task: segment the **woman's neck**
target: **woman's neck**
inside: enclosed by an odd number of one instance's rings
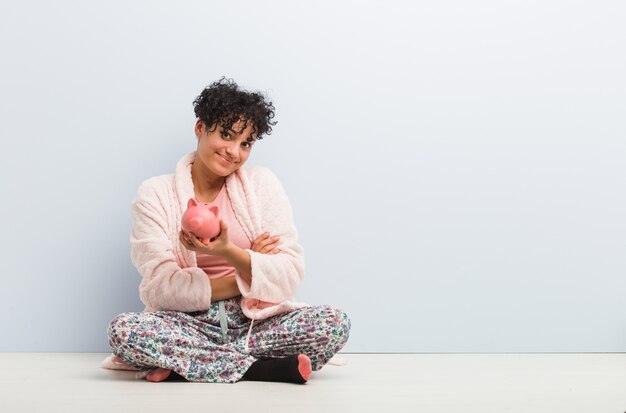
[[[202,169],[199,162],[194,161],[191,168],[192,181],[194,186],[194,191],[197,198],[212,198],[217,194],[225,183],[226,177],[216,176]]]

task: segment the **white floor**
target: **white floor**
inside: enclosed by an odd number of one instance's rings
[[[306,385],[259,382],[241,382],[233,384],[192,383],[183,380],[155,383],[134,379],[134,372],[104,370],[98,366],[107,353],[0,353],[0,412],[162,412],[186,413],[191,412],[341,412],[445,412],[466,413],[471,412],[622,413],[626,411],[626,354],[341,354],[349,363],[344,366],[326,366],[314,374]]]

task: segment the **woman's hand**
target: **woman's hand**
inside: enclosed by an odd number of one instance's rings
[[[193,233],[189,233],[190,241],[185,238],[183,229],[180,233],[179,237],[180,241],[187,249],[200,253],[218,256],[224,256],[231,247],[231,244],[228,238],[228,229],[226,224],[221,219],[220,221],[221,229],[220,234],[207,244],[202,243]]]
[[[256,238],[252,244],[251,249],[253,251],[272,255],[276,254],[281,251],[277,248],[276,248],[279,244],[279,237],[269,237],[269,233],[265,232],[265,233]]]

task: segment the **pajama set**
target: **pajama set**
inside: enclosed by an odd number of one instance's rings
[[[240,169],[226,177],[225,184],[213,203],[218,205],[221,217],[228,226],[229,241],[250,254],[252,275],[251,283],[247,282],[231,264],[221,257],[197,253],[184,247],[178,239],[181,228],[181,220],[189,199],[195,197],[190,168],[196,156],[195,150],[178,160],[175,174],[157,176],[143,181],[132,204],[131,259],[141,276],[140,297],[145,306],[144,312],[128,312],[117,315],[108,326],[109,343],[113,352],[136,370],[147,370],[159,367],[173,370],[191,382],[237,382],[253,362],[260,358],[274,358],[303,353],[311,359],[313,371],[321,369],[341,349],[348,339],[351,323],[345,312],[327,305],[312,306],[292,300],[304,276],[304,256],[293,221],[290,203],[278,179],[268,168],[256,166]],[[211,278],[234,277],[242,296],[211,303]],[[251,242],[265,232],[279,237],[278,254],[265,254],[250,250]]]

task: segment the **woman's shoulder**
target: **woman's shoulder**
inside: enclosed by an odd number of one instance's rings
[[[138,200],[145,199],[154,199],[154,195],[169,193],[173,190],[174,182],[174,174],[164,174],[151,177],[146,179],[141,182],[138,188],[136,197]]]
[[[257,194],[258,199],[264,202],[266,201],[270,204],[275,205],[286,197],[283,186],[277,175],[270,168],[262,166],[251,166],[242,171],[245,176],[243,180],[245,186],[245,181],[252,191]]]
[[[246,179],[254,184],[261,185],[265,185],[272,182],[277,182],[278,178],[274,172],[269,168],[264,166],[256,165],[251,166],[244,167],[240,168],[240,173],[244,175]]]

